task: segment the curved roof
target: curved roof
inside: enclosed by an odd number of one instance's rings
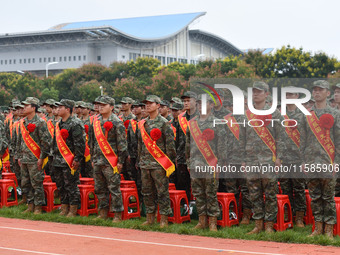
[[[178,33],[184,29],[189,25],[196,19],[206,14],[206,12],[198,12],[196,13],[177,14],[143,17],[130,18],[118,19],[106,20],[94,21],[80,22],[68,23],[60,24],[53,27],[49,30],[58,30],[79,29],[109,26],[118,32],[130,37],[141,40],[154,40],[163,39],[174,35]]]

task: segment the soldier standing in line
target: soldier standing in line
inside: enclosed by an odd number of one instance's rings
[[[158,112],[161,101],[159,97],[154,95],[150,95],[143,101],[146,105],[146,109],[150,116],[145,119],[138,122],[138,157],[137,162],[141,170],[142,180],[142,190],[144,203],[146,208],[147,220],[143,225],[149,225],[154,223],[155,215],[157,209],[156,198],[157,197],[159,208],[159,212],[161,216],[160,227],[164,228],[168,226],[168,216],[171,212],[169,193],[169,181],[168,177],[175,171],[176,148],[175,147],[173,131],[168,120],[162,117]]]
[[[226,129],[220,125],[214,126],[214,116],[212,112],[214,105],[213,99],[209,97],[207,100],[206,115],[201,114],[191,119],[188,124],[186,139],[186,155],[187,165],[191,173],[191,183],[193,195],[196,197],[196,204],[199,217],[199,221],[195,228],[196,229],[203,229],[208,227],[208,217],[209,219],[209,227],[210,231],[217,231],[217,218],[220,213],[217,197],[218,183],[218,177],[213,173],[204,170],[214,166],[215,168],[218,163],[221,166],[225,165],[227,157],[227,141],[225,140],[227,137]],[[198,100],[198,106],[201,110],[201,100]],[[197,167],[203,170],[201,171],[197,171]]]
[[[310,236],[320,235],[324,232],[327,237],[333,240],[333,225],[336,224],[336,211],[334,198],[335,184],[335,179],[332,172],[336,169],[339,169],[340,156],[340,115],[338,111],[327,104],[327,98],[330,94],[330,86],[328,82],[324,80],[313,81],[313,90],[312,94],[315,100],[315,104],[310,111],[311,115],[307,115],[303,120],[301,124],[300,134],[301,140],[301,152],[304,158],[303,163],[308,178],[307,183],[310,195],[312,200],[311,204],[312,210],[315,220],[315,229]],[[312,170],[318,169],[318,165],[326,166],[328,171],[315,174]]]
[[[84,177],[93,178],[93,169],[91,161],[91,157],[89,145],[90,144],[89,137],[89,129],[91,125],[90,117],[89,114],[90,110],[90,106],[88,103],[82,102],[78,105],[81,110],[81,120],[84,126],[85,131],[86,135],[86,147],[85,151],[84,158],[81,163],[81,176]]]
[[[33,97],[29,97],[21,103],[25,106],[23,111],[25,118],[20,123],[19,133],[17,143],[18,162],[21,167],[22,181],[22,188],[27,191],[27,198],[28,208],[23,213],[34,212],[34,214],[40,214],[42,210],[42,206],[45,202],[44,190],[43,187],[44,173],[42,170],[43,162],[48,156],[52,139],[48,132],[47,126],[45,121],[38,117],[37,112],[39,105],[39,100]]]
[[[253,217],[255,220],[255,228],[247,234],[255,234],[260,233],[263,229],[265,220],[265,231],[268,233],[274,232],[273,226],[277,218],[277,200],[278,186],[275,172],[262,172],[263,166],[268,167],[280,167],[284,144],[281,142],[281,132],[284,132],[280,122],[272,122],[271,119],[282,119],[280,114],[276,109],[272,115],[255,115],[247,109],[246,114],[247,120],[251,122],[252,127],[247,126],[244,133],[245,144],[244,151],[245,159],[241,166],[259,167],[260,171],[257,173],[255,172],[247,173],[247,183],[251,200],[253,203]],[[269,93],[269,86],[265,83],[261,81],[255,81],[253,85],[252,96],[255,110],[268,110],[269,106],[265,103]],[[263,195],[265,193],[265,202]]]
[[[303,113],[299,110],[295,104],[287,104],[287,114],[283,117],[287,120],[285,123],[284,132],[282,132],[282,140],[285,144],[285,150],[282,157],[282,165],[290,169],[299,169],[302,162],[302,157],[300,149],[300,133],[298,127],[304,117]],[[291,204],[292,212],[296,214],[296,218],[295,225],[298,227],[304,227],[303,219],[306,209],[305,186],[306,185],[305,180],[301,174],[295,174],[292,172],[288,173],[281,173],[280,180],[280,184],[283,194],[288,195]],[[299,99],[299,93],[286,93],[286,99]],[[296,127],[287,127],[290,126],[294,126],[295,124],[294,119],[296,122]]]
[[[54,130],[55,130],[52,148],[53,162],[52,164],[54,175],[61,199],[61,211],[60,215],[70,217],[76,216],[78,207],[80,204],[80,194],[78,186],[79,178],[79,169],[80,163],[84,156],[85,148],[85,133],[83,125],[79,119],[72,116],[74,105],[74,101],[66,99],[63,99],[56,104],[59,106],[59,115],[61,119],[56,125]]]
[[[5,133],[5,128],[4,124],[0,119],[0,179],[2,179],[2,157],[9,145],[9,142]]]
[[[131,111],[132,105],[134,102],[134,100],[132,98],[128,97],[123,97],[120,103],[121,103],[121,110],[123,114],[119,116],[122,119],[123,123],[127,120],[130,120],[134,118],[135,117],[132,113]]]
[[[169,114],[169,102],[166,100],[162,100],[161,102],[159,111],[162,117],[166,118],[169,122],[170,120],[171,122],[172,118]]]
[[[100,115],[95,118],[90,130],[91,144],[91,154],[93,157],[94,176],[95,182],[95,192],[99,201],[99,214],[98,218],[106,220],[109,209],[109,195],[111,195],[111,208],[114,213],[114,217],[113,222],[120,222],[122,219],[122,213],[124,210],[120,188],[120,172],[122,169],[124,161],[128,155],[125,129],[118,117],[113,114],[115,100],[108,96],[101,96],[97,101],[99,104]]]

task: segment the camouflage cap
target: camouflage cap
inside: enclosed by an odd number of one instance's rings
[[[61,101],[56,103],[58,106],[64,106],[68,108],[74,108],[75,106],[75,102],[73,100],[67,99],[62,99]]]
[[[15,103],[13,104],[13,108],[24,108],[24,104],[23,106],[19,101],[19,103]]]
[[[146,99],[142,101],[143,103],[150,102],[154,102],[158,104],[162,103],[161,102],[161,100],[158,96],[154,95],[148,95]]]
[[[97,100],[98,103],[103,104],[108,104],[112,106],[116,105],[115,104],[115,100],[111,97],[106,95],[102,96]]]
[[[269,85],[266,83],[262,81],[255,81],[253,84],[253,88],[264,91],[269,91]]]
[[[39,105],[40,102],[39,99],[38,99],[34,97],[28,97],[25,99],[26,100],[22,102],[22,104],[26,104],[27,105],[32,104]]]
[[[48,99],[41,105],[46,105],[44,104],[49,105],[54,105],[56,101],[53,99]]]
[[[135,102],[131,105],[134,107],[140,107],[145,104],[142,104],[139,100],[135,100]]]
[[[45,113],[43,114],[47,113],[46,109],[39,107],[38,109],[38,113]]]
[[[170,109],[175,110],[182,110],[183,108],[183,103],[182,102],[178,103],[180,102],[174,102],[170,108]]]
[[[160,104],[161,105],[169,107],[170,105],[169,101],[165,100],[162,100]]]
[[[184,93],[181,97],[181,99],[188,98],[195,98],[193,99],[197,100],[197,94],[196,93],[191,91],[188,91]]]
[[[80,105],[81,105],[85,102],[81,101],[76,101],[75,103],[75,107],[80,107]]]
[[[120,103],[133,104],[134,102],[134,100],[132,98],[128,97],[123,97],[121,101],[120,102]]]
[[[81,101],[78,105],[78,107],[87,109],[88,108],[88,104],[85,102]]]
[[[318,81],[314,81],[313,84],[312,88],[316,87],[328,89],[328,90],[330,89],[330,85],[328,81],[324,80],[316,80]]]
[[[334,91],[336,88],[340,88],[340,83],[338,83],[334,86],[333,87]]]
[[[176,97],[172,97],[172,100],[171,98],[170,103],[176,103],[174,102],[178,103],[182,103],[182,100],[180,98]]]
[[[93,104],[95,104],[99,103],[99,100],[101,96],[99,96],[96,98],[95,99],[93,102]]]

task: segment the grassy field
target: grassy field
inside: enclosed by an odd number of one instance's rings
[[[96,215],[92,215],[88,217],[84,217],[78,216],[74,218],[67,218],[58,215],[59,211],[55,211],[51,213],[44,213],[40,215],[28,214],[22,214],[26,207],[25,205],[14,207],[5,207],[0,209],[0,217],[24,219],[39,221],[44,221],[65,223],[72,224],[93,225],[100,226],[126,228],[148,231],[154,231],[181,234],[205,236],[219,238],[244,239],[247,240],[255,240],[270,241],[290,243],[305,243],[312,244],[340,246],[340,237],[337,237],[332,241],[323,236],[319,236],[311,238],[307,237],[311,232],[312,225],[310,225],[302,229],[296,228],[281,232],[277,232],[269,235],[264,233],[264,232],[257,235],[247,236],[246,233],[252,230],[254,223],[247,226],[236,226],[229,228],[220,228],[218,232],[213,233],[208,230],[194,230],[193,227],[197,224],[197,220],[193,220],[189,223],[177,224],[169,224],[169,228],[165,230],[159,229],[159,224],[155,224],[152,226],[141,226],[141,223],[145,221],[144,216],[140,219],[133,219],[114,224],[111,219],[105,220],[95,220]]]

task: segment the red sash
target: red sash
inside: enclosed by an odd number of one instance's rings
[[[51,119],[47,121],[47,124],[48,130],[52,138],[54,137],[54,126],[52,122],[52,119]]]
[[[176,127],[175,127],[171,124],[172,129],[174,134],[174,140],[176,140]]]
[[[9,150],[8,147],[2,157],[2,159],[3,163],[7,163],[5,162],[9,161],[10,157]],[[1,170],[1,166],[0,168]]]
[[[185,135],[186,135],[186,131],[188,126],[188,122],[186,118],[185,116],[184,118],[184,116],[186,112],[184,112],[178,116],[179,123],[182,130]]]
[[[335,156],[335,147],[330,137],[330,130],[325,130],[322,128],[320,126],[319,120],[316,115],[314,111],[311,111],[311,115],[306,116],[307,120],[308,123],[311,129],[318,141],[322,146],[328,155],[330,159],[332,164],[333,164]]]
[[[262,123],[263,122],[257,121],[256,120],[254,127],[253,127],[255,131],[260,138],[265,144],[272,152],[273,153],[273,157],[272,159],[275,163],[276,159],[276,144],[275,140],[270,132],[267,127],[264,126],[260,127]],[[248,120],[256,119],[256,116],[249,110],[247,110],[246,113]]]
[[[101,122],[97,119],[95,119],[93,124],[94,128],[94,133],[99,146],[103,154],[110,164],[113,169],[114,174],[115,173],[119,173],[117,166],[118,159],[114,151],[107,140],[108,139],[104,136],[100,123]]]
[[[84,156],[85,158],[85,162],[87,162],[91,159],[90,150],[88,143],[88,134],[86,134],[86,143]]]
[[[121,115],[117,117],[122,121],[123,122],[124,122],[123,119],[123,115]]]
[[[144,126],[145,120],[144,118],[143,120],[142,120],[138,122],[138,126],[140,130],[142,139],[145,145],[149,152],[154,158],[163,168],[166,172],[166,176],[169,177],[175,170],[175,166],[174,164],[161,149],[157,146],[156,142],[152,140],[148,133],[146,131]]]
[[[236,120],[234,116],[232,116],[232,113],[229,114],[224,117],[225,120],[227,120],[227,123],[226,123],[232,133],[233,133],[237,140],[239,140],[239,137],[240,129],[239,125]],[[233,124],[233,125],[231,124],[232,122]]]
[[[132,128],[133,132],[136,133],[137,123],[137,121],[136,120],[132,120],[130,121]]]
[[[57,146],[60,153],[64,159],[71,170],[71,173],[73,176],[76,171],[73,167],[72,169],[72,164],[74,159],[74,155],[73,154],[62,137],[61,134],[59,126],[59,122],[58,124],[57,122],[55,130],[56,140]]]
[[[287,134],[296,145],[299,149],[300,147],[300,133],[297,128],[293,129],[294,128],[288,127],[286,125],[285,130]],[[284,115],[284,118],[287,120],[289,120],[289,117],[286,115]]]
[[[202,139],[202,133],[195,118],[189,121],[189,126],[190,132],[196,144],[209,166],[213,166],[216,167],[218,160],[210,146],[208,142],[204,139]]]
[[[38,160],[40,157],[41,151],[39,146],[32,138],[29,133],[24,124],[24,119],[20,121],[20,128],[22,136],[23,139],[26,145],[29,149],[34,155]]]

